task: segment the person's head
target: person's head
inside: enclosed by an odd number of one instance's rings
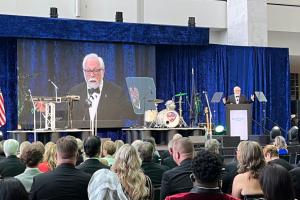
[[[144,142],[140,140],[136,140],[130,145],[133,146],[136,150],[137,152],[139,147],[139,146]]]
[[[105,70],[105,66],[102,58],[97,55],[97,54],[92,53],[87,55],[86,55],[83,61],[83,71],[85,80],[90,88],[94,88],[95,89],[99,87],[102,80],[104,76]]]
[[[266,162],[268,162],[274,159],[280,158],[279,157],[278,149],[273,145],[268,145],[264,147],[263,151]]]
[[[55,154],[56,156],[56,144],[52,143],[54,144],[50,144],[46,145],[44,156],[43,162],[47,162],[50,169],[52,170],[56,168],[57,164],[57,160]]]
[[[125,143],[121,140],[117,140],[115,141],[116,149],[116,153],[124,144]]]
[[[48,142],[45,144],[45,151],[46,149],[48,146],[48,145],[55,144],[55,142],[54,144],[52,141]]]
[[[56,151],[57,164],[65,163],[69,163],[74,165],[74,166],[76,165],[76,161],[78,157],[78,145],[76,140],[75,137],[71,136],[66,136],[58,139],[56,144],[57,152]]]
[[[10,178],[5,178],[0,181],[0,200],[29,200],[28,194],[24,186],[19,179],[8,177]]]
[[[142,199],[147,195],[148,190],[145,186],[146,182],[146,179],[141,170],[141,160],[138,155],[137,150],[132,146],[128,144],[124,144],[116,154],[114,161],[114,163],[111,168],[111,170],[117,174],[123,187],[128,188],[130,192],[129,193],[129,194],[133,200]]]
[[[37,145],[40,150],[42,153],[43,155],[45,152],[45,147],[43,143],[39,141],[34,142],[31,144],[36,145]]]
[[[237,153],[236,151],[237,155],[237,159],[239,159],[241,153],[241,149],[242,145],[247,141],[241,141],[238,146],[237,149]]]
[[[152,144],[155,149],[156,147],[155,139],[152,137],[148,137],[146,138],[145,138],[141,141],[146,142],[148,142]],[[156,152],[156,149],[155,150]]]
[[[213,153],[205,150],[204,152],[203,150],[198,152],[198,153],[192,161],[192,170],[193,174],[191,175],[191,179],[194,185],[195,186],[199,186],[204,187],[213,188],[218,186],[218,182],[221,177],[222,165],[222,163],[218,157]]]
[[[178,133],[177,133],[173,136],[173,140],[180,138],[182,138],[182,135]]]
[[[85,155],[89,158],[96,157],[98,158],[101,153],[101,141],[99,137],[97,136],[88,136],[84,141],[83,143]]]
[[[288,171],[283,167],[279,165],[271,163],[268,163],[264,168],[261,173],[259,180],[260,186],[266,200],[293,200],[295,199],[294,192],[294,188],[292,180],[290,175]]]
[[[287,149],[287,145],[284,137],[280,136],[276,136],[275,138],[274,145],[279,149]]]
[[[241,93],[241,88],[237,86],[235,87],[234,88],[234,94],[236,95],[240,95]]]
[[[108,155],[111,156],[116,152],[116,147],[114,142],[112,141],[106,141],[103,146],[103,155],[106,156]]]
[[[239,161],[239,166],[238,173],[242,174],[240,173],[250,172],[251,176],[250,178],[258,179],[259,175],[260,175],[261,171],[265,165],[265,161],[262,148],[261,147],[257,142],[251,141],[246,141],[241,147],[241,153],[238,159]]]
[[[26,146],[23,150],[20,158],[21,162],[29,168],[37,168],[40,163],[41,163],[43,159],[43,155],[42,152],[38,149],[37,145],[28,145],[30,146]]]
[[[173,158],[175,162],[176,162],[179,166],[181,162],[186,159],[192,159],[194,155],[194,145],[192,141],[188,138],[184,137],[177,139],[174,141],[173,148]]]
[[[21,143],[19,149],[19,154],[22,154],[23,149],[27,146],[31,145],[32,144],[28,141],[25,141]]]
[[[13,155],[17,155],[17,153],[19,146],[19,142],[17,140],[13,139],[9,139],[5,141],[3,147],[4,152],[6,156],[7,157]]]
[[[210,151],[208,152],[219,154],[219,144],[218,140],[214,139],[210,139],[206,141],[205,144],[205,150]]]
[[[81,139],[77,138],[76,139],[78,146],[78,150],[82,150],[83,148],[83,141]]]
[[[175,140],[170,140],[168,144],[168,149],[171,156],[173,155],[173,145]]]
[[[291,115],[291,120],[297,123],[298,123],[298,117],[294,114]]]
[[[147,162],[151,162],[153,159],[155,150],[153,145],[149,142],[144,142],[139,146],[138,151],[138,153],[142,161]]]

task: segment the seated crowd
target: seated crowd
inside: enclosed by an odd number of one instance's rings
[[[83,141],[72,136],[67,136],[59,138],[56,143],[50,142],[44,146],[41,142],[31,143],[27,141],[20,144],[15,140],[9,139],[0,143],[0,200],[25,200],[52,199],[73,200],[77,199],[106,200],[190,200],[196,199],[219,200],[254,199],[279,200],[292,200],[300,198],[300,168],[294,168],[290,163],[279,157],[280,152],[287,152],[286,147],[281,138],[275,138],[275,145],[268,145],[263,148],[255,141],[243,141],[238,145],[236,153],[236,160],[224,165],[224,157],[219,154],[219,140],[211,139],[206,141],[205,150],[195,151],[193,141],[177,133],[168,144],[168,150],[163,152],[161,159],[158,153],[154,138],[150,137],[135,141],[131,144],[125,144],[120,139],[115,142],[107,141],[102,144],[100,138],[96,136],[89,136]]]

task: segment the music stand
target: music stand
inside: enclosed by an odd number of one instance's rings
[[[214,103],[214,123],[215,125],[214,126],[216,127],[215,118],[215,114],[216,110],[215,107],[215,103],[219,103],[222,97],[223,93],[224,92],[215,92],[215,94],[214,94],[212,99],[211,102],[212,103]]]
[[[267,100],[263,92],[259,91],[255,91],[255,94],[258,100],[258,101],[263,103],[263,118],[267,117],[264,115],[266,115],[265,110],[265,102],[267,102]],[[265,136],[265,121],[263,121],[263,130]]]

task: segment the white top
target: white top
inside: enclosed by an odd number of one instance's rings
[[[101,94],[103,87],[103,78],[100,83],[99,90],[100,88],[100,93],[98,94],[99,93],[94,93],[91,95],[89,95],[88,90],[88,89],[92,89],[87,86],[87,97],[89,97],[89,99],[92,103],[92,107],[89,108],[90,119],[93,120],[95,119],[95,117],[97,110],[101,95]]]

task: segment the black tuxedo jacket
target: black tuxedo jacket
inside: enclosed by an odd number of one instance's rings
[[[169,196],[176,194],[188,192],[193,188],[193,184],[190,178],[190,176],[192,173],[191,167],[191,163],[192,159],[186,159],[181,162],[180,166],[178,166],[172,169],[173,170],[166,171],[163,175],[161,186],[161,190],[160,197],[161,200],[165,200],[166,197]]]
[[[299,199],[300,197],[300,167],[297,167],[290,171],[289,172],[292,178],[293,184],[294,185],[295,199]]]
[[[147,175],[151,180],[154,187],[160,187],[161,185],[162,178],[164,173],[165,172],[171,169],[166,166],[162,165],[152,162],[142,162],[141,168],[143,169],[145,175]]]
[[[171,169],[172,169],[178,166],[176,162],[174,160],[172,156],[170,156],[166,158],[161,161],[161,164],[164,165],[165,165]]]
[[[236,175],[238,175],[238,170],[237,165],[238,167],[238,161],[232,161],[234,162],[227,163],[225,166],[225,171],[223,172],[222,179],[222,190],[224,193],[231,194],[232,192],[232,187],[233,181]]]
[[[103,86],[97,112],[97,120],[120,120],[122,115],[126,119],[135,120],[139,117],[134,113],[132,105],[128,100],[124,90],[120,87],[115,84],[108,82],[103,80]],[[74,120],[88,120],[90,119],[89,115],[89,111],[84,101],[87,99],[87,86],[86,82],[84,82],[70,89],[70,94],[75,95],[81,96],[79,102],[74,102],[73,117]]]
[[[34,200],[46,199],[49,200],[72,200],[77,199],[84,200],[88,200],[88,196],[87,191],[88,184],[91,177],[90,175],[77,169],[71,164],[60,164],[57,168],[48,172],[35,176],[33,179],[31,190],[29,195],[29,199]]]
[[[16,157],[18,156],[12,155],[4,159],[0,162],[0,171],[1,179],[5,178],[6,177],[13,177],[18,175],[24,172],[26,168],[27,167],[23,164],[22,163],[19,158]]]
[[[102,163],[97,159],[87,159],[85,162],[80,165],[76,166],[76,168],[82,171],[91,175],[92,176],[97,170],[104,169],[110,169],[110,167],[106,165],[105,165]]]
[[[249,101],[244,95],[240,94],[239,100],[239,104],[246,104],[254,102],[250,99]],[[236,104],[236,99],[234,95],[230,95],[227,100],[225,104]]]

